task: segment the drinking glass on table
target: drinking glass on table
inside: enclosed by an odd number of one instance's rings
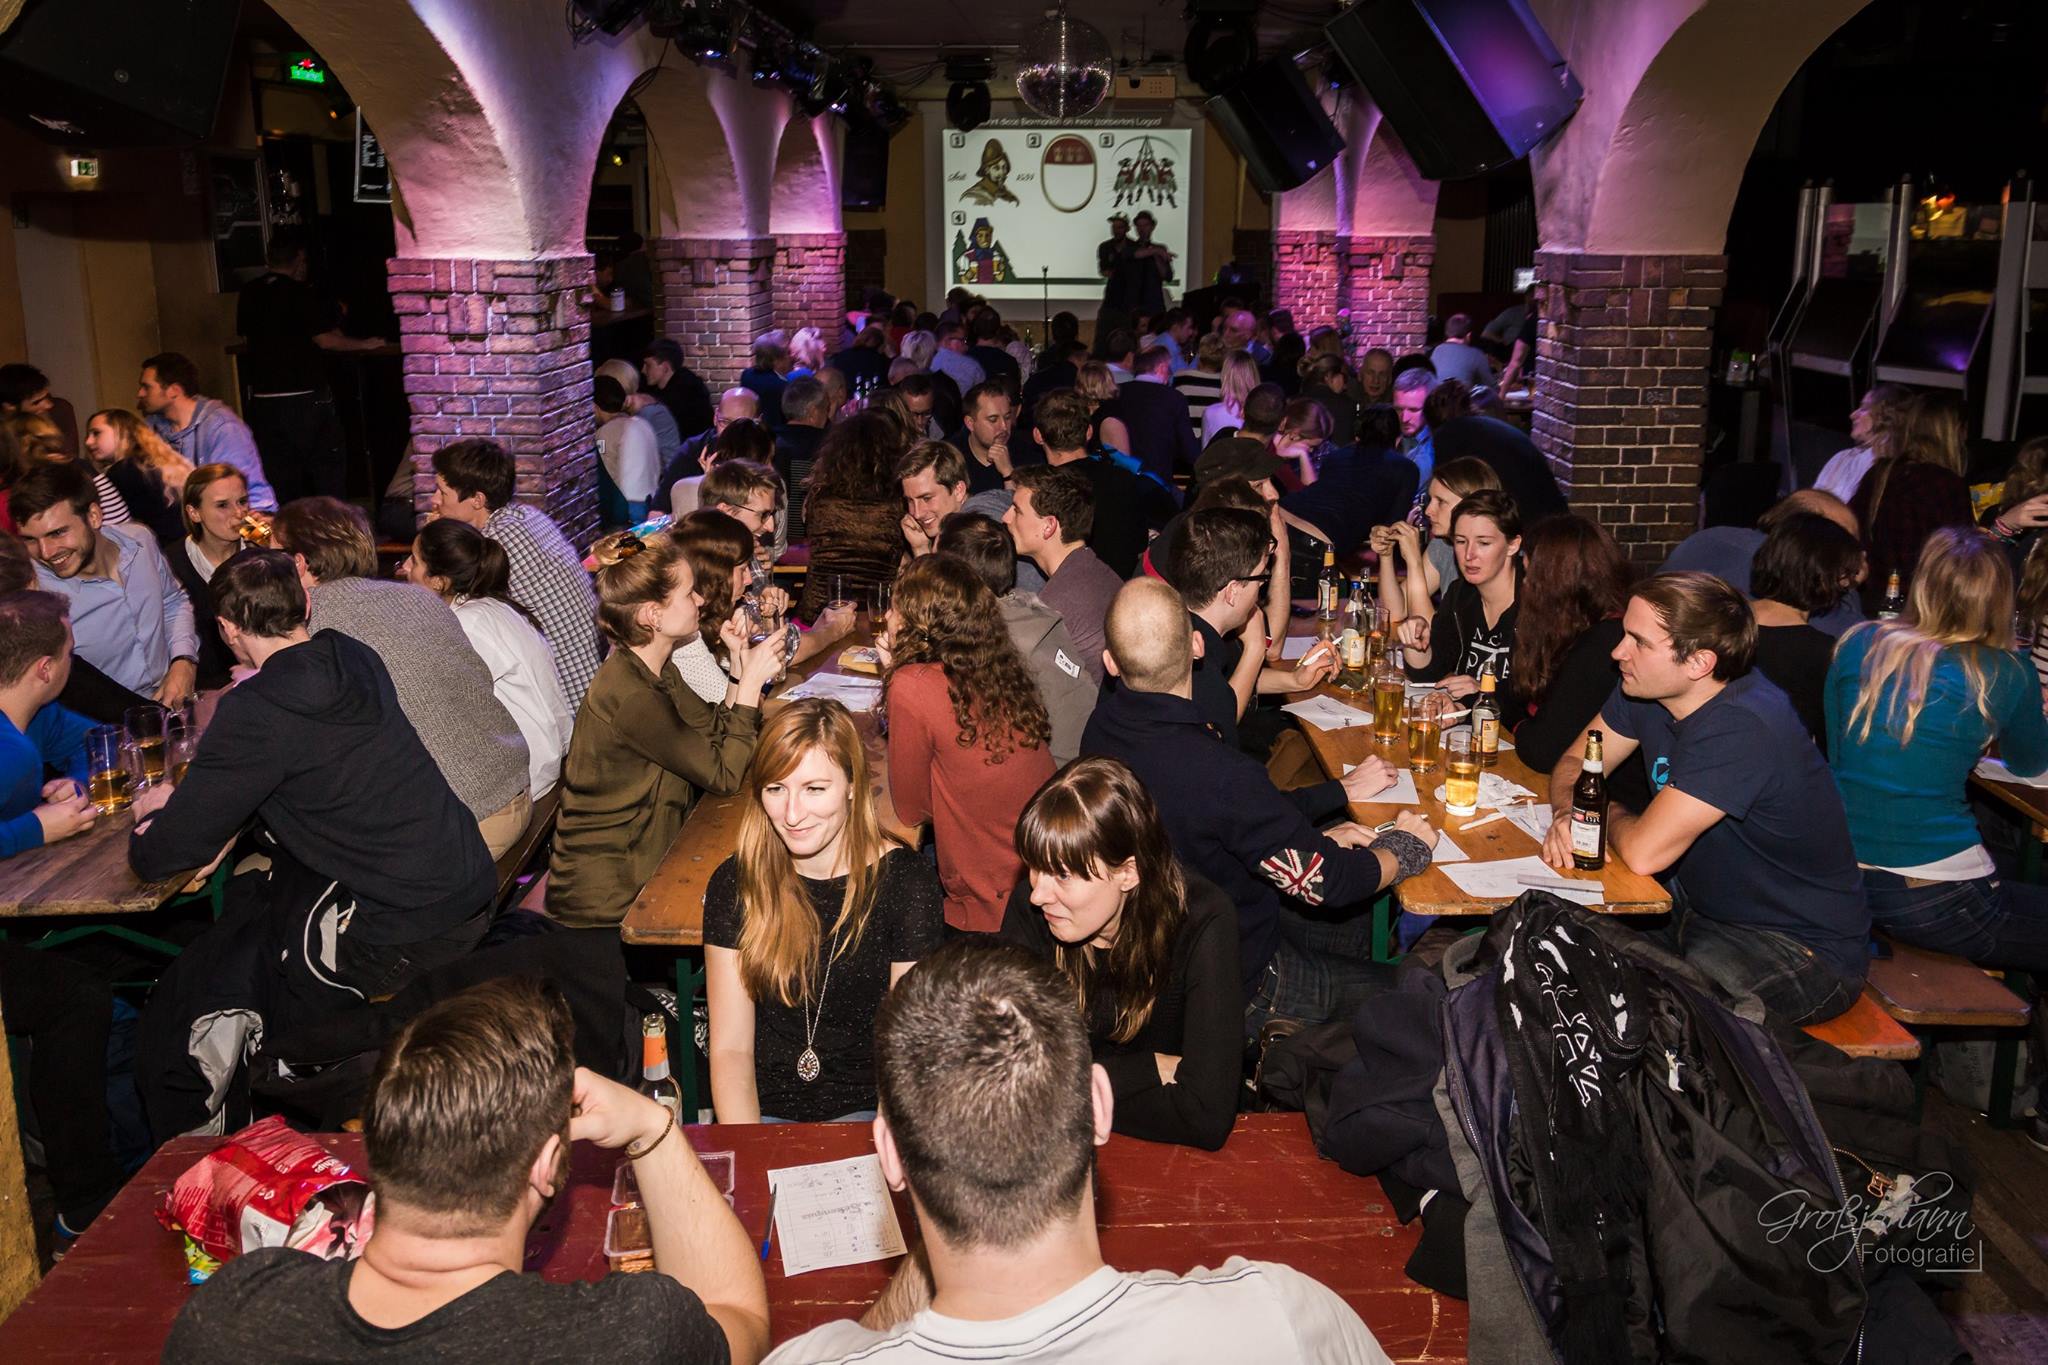
[[[175,711],[167,715],[165,729],[165,758],[170,781],[175,786],[182,783],[196,750],[199,738],[197,729],[182,712]]]
[[[133,777],[129,764],[127,734],[121,726],[106,725],[93,728],[86,735],[89,763],[88,798],[102,814],[111,814],[127,809],[133,800]]]
[[[1410,768],[1419,775],[1425,773],[1434,766],[1438,758],[1439,746],[1447,700],[1445,694],[1432,690],[1412,698],[1408,703],[1407,726]]]
[[[138,756],[139,766],[137,774],[143,787],[163,781],[165,774],[166,711],[156,704],[127,708],[124,716],[125,728]]]
[[[1473,734],[1469,727],[1461,727],[1442,737],[1442,747],[1445,769],[1445,807],[1448,814],[1468,817],[1476,812],[1480,769],[1478,756],[1473,747]]]
[[[884,628],[893,597],[893,582],[886,579],[877,583],[872,589],[869,612],[871,633],[880,633]]]
[[[857,609],[857,604],[850,595],[848,582],[845,574],[830,574],[827,581],[828,589],[827,599],[829,608],[839,608],[851,611]]]

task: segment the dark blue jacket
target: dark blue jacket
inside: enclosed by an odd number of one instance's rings
[[[1221,741],[1188,698],[1121,687],[1105,690],[1083,734],[1081,754],[1113,757],[1127,764],[1154,798],[1177,854],[1191,867],[1222,889],[1238,909],[1241,968],[1248,998],[1272,958],[1279,939],[1279,913],[1286,900],[1308,908],[1358,906],[1380,889],[1380,865],[1371,849],[1343,849],[1316,830],[1294,802],[1276,788],[1260,762]]]
[[[1186,395],[1170,385],[1136,378],[1120,385],[1118,397],[1103,406],[1097,415],[1097,421],[1112,416],[1122,419],[1129,433],[1130,453],[1146,471],[1170,483],[1177,469],[1191,471],[1199,454]]]

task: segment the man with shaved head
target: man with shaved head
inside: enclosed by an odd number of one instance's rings
[[[1813,487],[1796,491],[1765,512],[1755,528],[1716,525],[1695,533],[1677,546],[1658,572],[1663,573],[1696,571],[1714,574],[1746,596],[1751,596],[1751,562],[1772,528],[1797,512],[1823,516],[1860,539],[1860,527],[1854,513],[1839,497]],[[1865,617],[1854,584],[1831,610],[1810,617],[1809,625],[1835,638]],[[1863,582],[1864,573],[1857,574],[1857,586]]]
[[[1437,835],[1421,814],[1404,812],[1384,835],[1347,821],[1319,831],[1273,783],[1262,765],[1216,736],[1192,701],[1192,665],[1201,644],[1177,591],[1160,581],[1141,577],[1120,589],[1105,619],[1104,666],[1123,683],[1102,695],[1083,735],[1082,754],[1115,757],[1129,766],[1154,796],[1177,853],[1202,875],[1224,889],[1237,907],[1248,1036],[1276,1018],[1315,1022],[1349,1018],[1360,1002],[1392,984],[1392,970],[1371,960],[1369,916],[1363,914],[1372,896],[1391,883],[1426,869]],[[1393,770],[1380,759],[1367,759],[1378,766],[1381,789],[1393,783]]]

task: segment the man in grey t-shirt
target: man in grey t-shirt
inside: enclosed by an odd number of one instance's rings
[[[908,1188],[925,1241],[863,1320],[822,1326],[777,1348],[768,1365],[860,1360],[864,1365],[996,1359],[1022,1361],[1330,1362],[1334,1365],[1384,1365],[1389,1359],[1357,1315],[1330,1289],[1286,1266],[1231,1257],[1220,1267],[1177,1276],[1164,1272],[1119,1272],[1103,1262],[1096,1231],[1092,1148],[1109,1140],[1113,1101],[1109,1078],[1092,1060],[1087,1031],[1064,976],[1019,948],[958,942],[922,959],[889,993],[876,1017],[874,1059],[881,1105],[874,1132],[882,1170],[894,1189]]]
[[[422,1011],[387,1048],[363,1114],[376,1226],[359,1259],[329,1261],[283,1247],[253,1251],[231,1260],[190,1298],[174,1324],[161,1358],[172,1365],[221,1365],[288,1360],[434,1361],[438,1365],[497,1365],[517,1361],[604,1360],[669,1365],[754,1365],[769,1342],[765,1283],[750,1238],[662,1104],[573,1065],[571,1012],[557,988],[511,976],[484,983]],[[654,1272],[556,1284],[522,1271],[527,1232],[566,1184],[568,1145],[578,1139],[619,1150],[631,1161],[653,1246]]]

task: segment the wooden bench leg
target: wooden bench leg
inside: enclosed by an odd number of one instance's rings
[[[1374,961],[1380,963],[1392,963],[1398,958],[1393,949],[1393,924],[1395,913],[1395,901],[1391,892],[1385,892],[1375,898],[1372,904],[1372,956]]]
[[[685,1122],[697,1122],[706,1097],[700,1097],[698,1083],[698,1054],[695,1035],[695,1006],[705,987],[706,976],[701,958],[684,952],[678,955],[676,966],[676,989],[679,1039],[671,1044],[671,1060],[681,1099],[682,1114]]]

